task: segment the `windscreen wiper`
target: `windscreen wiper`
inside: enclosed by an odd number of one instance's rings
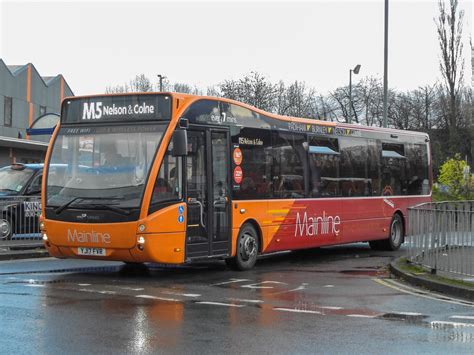
[[[55,213],[58,214],[59,214],[65,209],[71,205],[73,203],[78,200],[80,200],[85,199],[82,197],[75,197],[64,204],[55,209]]]
[[[130,215],[130,211],[122,208],[117,207],[112,205],[100,204],[91,204],[92,207],[102,209],[107,209],[123,215]]]
[[[84,201],[91,200],[91,201],[98,200],[121,200],[124,198],[117,198],[99,197],[75,197],[66,203],[58,207],[55,211],[56,214],[60,214],[63,210],[67,208],[73,203],[76,201],[80,200]]]

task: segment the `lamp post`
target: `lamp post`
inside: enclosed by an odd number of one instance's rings
[[[167,79],[165,78],[167,77],[161,74],[158,74],[157,76],[159,79],[160,92],[164,91],[163,90],[163,79]]]
[[[352,117],[352,72],[354,72],[354,74],[358,74],[362,65],[359,64],[355,66],[354,69],[350,69],[349,82],[349,98],[350,100],[349,105],[350,103],[349,112],[348,123],[351,123]]]

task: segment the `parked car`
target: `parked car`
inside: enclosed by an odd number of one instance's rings
[[[0,169],[0,239],[10,239],[23,236],[39,238],[39,223],[38,218],[41,213],[41,203],[40,199],[43,173],[43,164],[14,164]]]

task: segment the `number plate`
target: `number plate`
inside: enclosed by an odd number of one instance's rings
[[[79,247],[78,250],[78,255],[95,256],[106,256],[106,249],[104,248],[89,248]]]

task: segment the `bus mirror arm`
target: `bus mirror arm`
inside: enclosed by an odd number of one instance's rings
[[[188,153],[187,148],[188,144],[187,137],[187,131],[184,129],[177,129],[173,132],[172,141],[173,143],[172,156],[176,157],[183,156],[187,156]]]

